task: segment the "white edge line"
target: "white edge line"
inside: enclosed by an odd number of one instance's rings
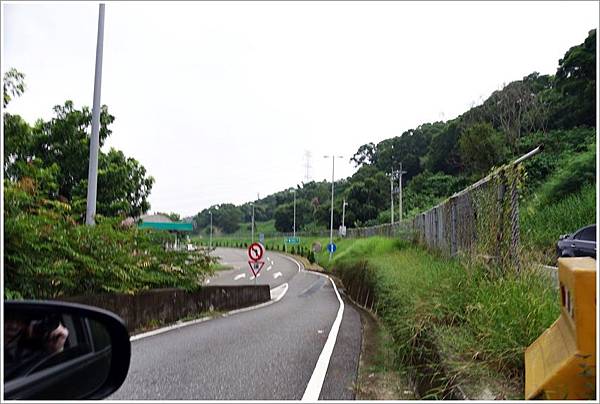
[[[208,316],[202,318],[172,325],[148,332],[135,335],[130,337],[131,342],[141,339],[153,336],[184,327],[204,322],[213,318],[212,316]],[[226,317],[234,314],[253,310],[264,307],[277,302],[282,299],[287,292],[289,284],[285,283],[273,289],[275,289],[283,287],[284,291],[276,298],[267,302],[252,306],[227,312],[219,317]]]
[[[340,305],[335,319],[325,344],[316,364],[312,375],[307,386],[301,401],[316,402],[319,398],[334,347],[336,342],[344,311],[344,304],[339,294],[336,286],[332,279],[326,275],[318,274],[328,278],[332,284]]]
[[[164,333],[169,331],[196,324],[206,321],[212,318],[212,316],[202,317],[202,318],[185,322],[179,323],[151,331],[135,335],[130,337],[130,341],[134,341],[145,338]]]

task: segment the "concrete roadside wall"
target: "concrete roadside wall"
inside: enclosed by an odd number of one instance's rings
[[[112,294],[99,294],[67,298],[62,300],[99,307],[114,312],[124,320],[130,332],[152,323],[167,323],[174,322],[182,318],[195,315],[210,310],[232,310],[270,301],[270,289],[268,285],[241,285],[239,286],[206,286],[196,292],[190,292],[180,289],[155,289],[133,295],[116,293]]]

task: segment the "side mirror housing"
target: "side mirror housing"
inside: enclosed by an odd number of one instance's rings
[[[94,307],[77,304],[52,301],[4,301],[4,400],[63,400],[100,399],[107,397],[119,388],[126,378],[129,368],[131,349],[128,332],[122,319],[111,312]]]

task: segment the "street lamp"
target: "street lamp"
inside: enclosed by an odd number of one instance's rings
[[[209,249],[212,249],[212,242],[213,224],[213,215],[211,211],[209,211],[210,217],[210,228],[209,245]]]
[[[254,224],[255,208],[254,203],[251,202],[252,210],[252,217],[251,228],[252,226],[251,233],[251,240],[253,244],[254,242]]]
[[[349,204],[346,201],[345,197],[343,201],[342,219],[342,228],[345,228],[345,207]]]
[[[100,148],[99,144],[101,97],[102,64],[103,56],[104,28],[105,5],[100,3],[99,8],[99,13],[97,37],[96,58],[93,100],[92,117],[92,130],[90,140],[88,175],[88,182],[86,204],[86,225],[93,226],[95,222],[97,191],[98,161],[98,156]]]
[[[334,198],[334,180],[335,162],[335,158],[343,158],[343,156],[339,156],[331,155],[332,156],[325,155],[324,158],[327,158],[331,157],[332,159],[332,183],[331,200],[331,204],[330,227],[330,245],[334,244],[333,243],[333,220]],[[332,258],[333,253],[334,252],[330,251],[329,258],[330,261]]]
[[[293,211],[293,236],[295,239],[296,235],[296,189],[290,191],[294,194]]]

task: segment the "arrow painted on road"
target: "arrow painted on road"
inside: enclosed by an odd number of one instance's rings
[[[233,280],[237,280],[236,281],[242,278],[245,278],[246,276],[246,274],[244,273],[240,274],[239,274],[233,278],[235,279]]]
[[[274,273],[273,277],[275,278],[273,279],[276,279],[281,276],[282,276],[282,273],[280,272],[276,272],[278,273]]]

